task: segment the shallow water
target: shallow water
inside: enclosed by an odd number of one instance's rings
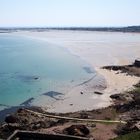
[[[89,65],[79,58],[69,53],[65,48],[51,44],[42,41],[11,34],[0,34],[0,105],[0,109],[3,109],[5,107],[1,104],[12,106],[19,105],[30,98],[38,96],[49,91],[54,91],[58,92],[67,93],[72,87],[85,81],[92,77],[96,73],[92,72],[86,72],[89,71],[94,71],[89,69],[88,70]]]

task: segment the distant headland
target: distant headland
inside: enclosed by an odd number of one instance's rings
[[[125,27],[0,27],[0,33],[12,32],[21,31],[36,31],[40,32],[50,30],[65,30],[80,31],[98,31],[113,32],[134,32],[139,33],[140,31],[140,26],[129,26]]]

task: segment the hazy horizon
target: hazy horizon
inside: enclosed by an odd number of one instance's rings
[[[139,26],[140,26],[140,25],[130,25],[126,26],[0,26],[1,30],[2,29],[6,28],[4,29],[11,28],[121,28],[130,27],[137,26],[135,27]]]

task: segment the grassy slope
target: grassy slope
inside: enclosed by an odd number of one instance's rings
[[[114,139],[112,140],[140,140],[140,130],[139,132],[135,132],[124,135],[121,136]]]

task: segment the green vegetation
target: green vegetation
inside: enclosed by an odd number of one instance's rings
[[[140,130],[139,132],[135,132],[124,135],[118,137],[112,140],[140,140]]]
[[[117,113],[115,108],[112,108],[111,111],[112,115],[114,119],[118,116],[118,113]]]
[[[138,87],[134,89],[134,92],[140,93],[140,87]]]
[[[134,89],[133,89],[129,91],[126,92],[134,94],[137,93],[139,93],[140,95],[140,82],[138,83],[135,85],[134,84]]]

